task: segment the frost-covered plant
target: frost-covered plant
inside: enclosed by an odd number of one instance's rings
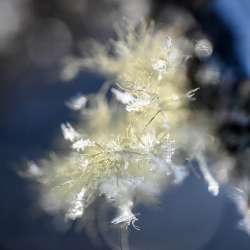
[[[162,30],[155,30],[153,25],[147,25],[143,23],[137,29],[128,25],[126,31],[118,31],[118,39],[112,42],[111,48],[107,48],[101,45],[95,45],[91,56],[81,59],[68,60],[63,75],[67,78],[73,75],[82,67],[101,72],[107,76],[112,82],[111,90],[113,97],[110,102],[106,99],[104,91],[90,96],[80,96],[76,99],[71,100],[67,105],[73,108],[82,110],[83,122],[74,128],[68,123],[62,125],[63,137],[68,141],[71,148],[69,154],[64,157],[54,157],[40,163],[42,174],[37,177],[41,184],[41,191],[43,203],[47,209],[64,212],[66,218],[73,220],[84,216],[84,212],[98,196],[102,195],[118,208],[118,215],[110,222],[128,227],[131,223],[137,229],[135,223],[138,219],[132,211],[135,203],[135,198],[140,199],[137,194],[142,193],[150,199],[155,199],[164,186],[175,182],[179,183],[187,174],[185,167],[174,164],[172,159],[177,143],[175,142],[180,124],[185,122],[189,114],[186,105],[187,101],[193,98],[196,90],[186,91],[185,86],[186,81],[183,54],[178,45],[178,37],[173,32]],[[212,182],[211,191],[217,194],[218,188],[208,171],[203,166],[203,171],[208,181]]]

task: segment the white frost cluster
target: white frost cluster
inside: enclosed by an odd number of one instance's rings
[[[135,97],[129,93],[127,92],[123,92],[117,89],[113,88],[111,90],[117,100],[123,104],[126,105],[126,111],[131,112],[138,112],[143,110],[143,109],[151,104],[151,98],[149,95],[145,94],[144,95],[139,97]]]
[[[62,124],[61,127],[64,138],[64,139],[69,141],[72,142],[79,138],[80,138],[80,134],[68,123],[64,124]]]
[[[134,97],[130,94],[126,92],[123,92],[114,88],[112,88],[111,91],[114,95],[117,100],[123,104],[125,104],[125,105],[133,101],[134,99]]]
[[[158,60],[152,64],[152,68],[158,73],[158,79],[159,81],[162,80],[163,76],[166,72],[167,68],[167,64],[166,60],[160,59]]]
[[[119,207],[119,212],[118,216],[111,221],[112,224],[124,224],[127,229],[128,227],[128,226],[132,225],[135,229],[139,230],[139,227],[135,225],[135,223],[138,219],[133,213],[131,210],[133,206],[133,202],[131,201],[130,201],[125,204]]]
[[[104,183],[100,186],[100,192],[106,196],[109,200],[115,203],[118,209],[118,215],[110,222],[113,224],[119,224],[124,225],[126,229],[131,225],[138,230],[140,229],[134,224],[138,219],[132,211],[134,205],[132,201],[134,195],[135,189],[139,189],[143,190],[145,186],[145,181],[143,177],[133,177],[117,178],[113,177],[108,181]]]
[[[72,142],[72,149],[77,151],[78,152],[84,151],[86,147],[89,147],[94,145],[94,142],[93,142],[89,139],[88,138],[86,139],[81,138],[81,135],[68,123],[64,124],[62,124],[61,127],[64,138],[64,139],[69,141]]]
[[[81,138],[82,139],[80,139],[72,144],[72,149],[76,150],[77,152],[84,151],[86,147],[94,145],[93,144],[93,142],[88,139],[85,139],[85,140]]]
[[[156,135],[153,133],[149,133],[149,132],[147,133],[141,137],[141,141],[137,146],[138,148],[142,148],[147,152],[149,152],[153,150],[156,145],[160,143],[158,139],[157,141]]]
[[[127,104],[126,109],[129,112],[135,112],[142,111],[144,107],[146,107],[150,105],[151,104],[151,100],[150,96],[146,95],[144,95],[144,96],[136,98],[135,98]]]
[[[66,214],[66,219],[69,219],[74,220],[81,217],[83,215],[84,209],[83,198],[84,200],[85,190],[86,192],[85,188],[81,188],[83,189],[78,193],[76,197],[72,202],[70,207]]]

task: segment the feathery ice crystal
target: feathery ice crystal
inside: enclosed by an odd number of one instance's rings
[[[187,92],[185,88],[185,68],[182,64],[182,54],[177,45],[178,37],[163,30],[155,31],[153,25],[141,25],[135,29],[128,25],[127,32],[118,31],[118,41],[113,41],[112,54],[101,45],[96,45],[93,53],[89,58],[75,60],[73,65],[66,65],[66,70],[74,66],[74,71],[78,72],[77,68],[86,67],[94,70],[98,69],[113,81],[112,93],[114,97],[109,105],[103,93],[98,93],[95,97],[81,96],[68,104],[75,110],[83,109],[84,126],[79,126],[75,129],[68,123],[61,125],[64,138],[71,144],[72,151],[65,157],[53,158],[41,164],[43,175],[39,175],[44,203],[50,209],[53,203],[53,210],[63,210],[67,219],[75,219],[84,216],[84,212],[98,195],[103,195],[118,208],[119,215],[110,222],[116,224],[123,224],[127,227],[131,224],[136,228],[135,223],[138,219],[132,212],[135,196],[142,191],[150,198],[154,198],[160,191],[163,185],[181,182],[186,175],[185,166],[177,166],[172,163],[172,158],[175,148],[176,129],[180,123],[184,121],[188,115],[185,105],[187,101],[193,97],[195,91]],[[217,194],[217,186],[210,184],[211,191]],[[204,170],[207,177],[211,183],[211,176]],[[85,107],[87,100],[89,105]],[[174,96],[178,98],[170,98]]]

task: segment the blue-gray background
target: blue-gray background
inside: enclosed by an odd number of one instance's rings
[[[67,22],[72,31],[71,40],[77,39],[78,31],[80,24],[56,8],[56,1],[32,1],[33,19],[27,28],[16,35],[13,45],[0,52],[0,204],[0,249],[11,250],[54,250],[83,249],[90,250],[98,248],[90,240],[83,231],[76,231],[73,227],[66,231],[60,232],[56,229],[53,223],[53,218],[36,208],[36,201],[35,192],[31,192],[31,184],[18,176],[16,172],[26,160],[38,160],[48,155],[51,150],[58,150],[53,142],[60,134],[60,124],[65,121],[76,122],[78,116],[65,106],[65,101],[79,93],[88,93],[97,91],[105,79],[93,73],[82,73],[71,82],[67,83],[60,80],[58,76],[60,71],[59,62],[64,55],[75,49],[74,45],[65,45],[54,58],[46,60],[41,54],[41,60],[35,58],[27,59],[27,55],[40,55],[36,50],[39,46],[32,50],[26,47],[34,45],[24,40],[32,41],[33,37],[37,35],[40,27],[42,34],[47,34],[45,30],[50,27],[43,26],[43,20],[54,18]],[[135,211],[139,213],[141,231],[130,231],[131,246],[137,246],[144,250],[163,250],[250,250],[250,237],[237,226],[241,217],[232,201],[227,197],[228,187],[223,187],[219,196],[215,197],[208,193],[206,184],[195,176],[189,176],[182,185],[174,188],[162,195],[160,204],[156,207],[138,207]],[[184,9],[195,17],[199,29],[210,38],[213,43],[215,50],[210,61],[218,66],[226,77],[220,85],[220,94],[231,96],[231,92],[245,80],[250,78],[250,2],[246,0],[216,0],[200,4],[193,4],[194,1],[176,1],[176,6]],[[158,11],[167,7],[170,1],[156,1]],[[91,31],[85,28],[92,25],[84,20],[85,32],[90,36],[98,30]],[[51,43],[45,49],[46,53],[51,44],[51,50],[58,45]],[[100,34],[100,40],[106,40],[106,34]],[[110,249],[104,243],[98,249]],[[44,39],[43,43],[49,43],[50,39]],[[92,9],[93,19],[96,14]],[[157,16],[157,11],[152,14]]]

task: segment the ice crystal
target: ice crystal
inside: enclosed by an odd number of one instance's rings
[[[79,139],[79,140],[75,142],[72,144],[72,148],[78,152],[83,151],[84,151],[86,147],[93,145],[93,141],[92,143],[89,139],[82,140],[84,139]]]
[[[83,214],[84,208],[83,201],[85,192],[85,188],[83,188],[76,196],[76,197],[72,202],[70,207],[66,214],[66,218],[74,220],[82,216]]]
[[[118,89],[112,88],[111,90],[113,94],[114,94],[116,99],[123,104],[127,104],[133,101],[134,99],[134,97],[130,94],[126,92],[119,91]]]
[[[140,97],[134,98],[130,101],[128,102],[126,106],[126,110],[129,112],[133,112],[142,111],[146,106],[150,105],[151,101],[151,100],[150,96],[146,95]]]
[[[158,61],[152,64],[152,68],[156,71],[158,72],[158,79],[159,81],[162,80],[163,76],[166,72],[167,66],[167,62],[165,60],[159,59]]]
[[[61,127],[65,140],[68,140],[72,142],[81,136],[80,135],[69,123],[65,123],[67,124],[62,124]]]
[[[151,133],[148,133],[144,134],[141,138],[141,143],[140,141],[137,147],[139,148],[143,148],[146,152],[148,152],[152,151],[155,147],[156,145],[160,143],[157,139],[155,135],[156,134]]]
[[[119,207],[119,215],[110,222],[113,224],[124,224],[127,229],[129,225],[132,225],[135,229],[139,230],[139,227],[135,225],[135,223],[138,219],[133,213],[131,210],[131,209],[133,206],[133,202],[131,201],[126,204]]]

